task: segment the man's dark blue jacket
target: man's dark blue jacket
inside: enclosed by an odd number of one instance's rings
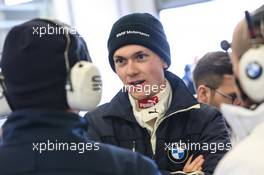
[[[88,132],[91,138],[104,143],[108,143],[139,152],[155,160],[161,170],[172,172],[182,170],[188,158],[192,155],[196,157],[200,154],[204,155],[205,161],[203,168],[204,174],[212,174],[218,162],[230,148],[230,142],[226,125],[223,116],[215,109],[203,104],[199,104],[189,91],[181,79],[166,70],[165,75],[171,86],[172,90],[172,102],[162,121],[159,125],[156,131],[156,150],[155,155],[152,150],[150,140],[151,136],[147,130],[139,125],[136,120],[127,93],[121,91],[113,98],[111,102],[103,105],[99,107],[95,110],[86,114],[88,120],[90,125]]]
[[[159,173],[155,164],[150,160],[138,154],[135,154],[129,151],[112,146],[98,143],[84,139],[88,124],[81,120],[77,114],[58,111],[35,110],[27,110],[17,111],[10,115],[3,127],[3,141],[0,147],[0,175],[13,175],[17,174],[22,175],[128,175],[134,175],[138,174],[143,175],[158,175]]]

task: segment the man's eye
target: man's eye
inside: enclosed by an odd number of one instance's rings
[[[142,60],[146,58],[146,54],[138,54],[137,57],[137,59]]]
[[[236,99],[237,97],[237,95],[235,94],[228,94],[232,99]]]
[[[114,64],[119,67],[122,66],[123,66],[127,63],[127,59],[125,58],[121,58],[123,57],[114,59]]]
[[[124,62],[124,59],[122,58],[117,58],[116,60],[115,58],[115,63],[118,64],[120,64]]]

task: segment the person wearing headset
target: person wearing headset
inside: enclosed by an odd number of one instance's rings
[[[121,175],[128,174],[133,175],[137,174],[146,175],[158,175],[159,173],[155,164],[149,159],[140,155],[115,147],[98,143],[91,140],[86,136],[87,124],[85,119],[80,117],[76,112],[80,110],[91,110],[99,103],[101,96],[100,81],[100,75],[96,67],[92,65],[86,44],[82,38],[69,27],[57,21],[53,21],[42,19],[34,19],[14,27],[10,30],[4,42],[3,53],[0,64],[2,69],[1,84],[1,102],[0,111],[6,114],[8,113],[8,106],[10,106],[12,113],[8,115],[7,120],[3,126],[3,140],[0,146],[0,175],[24,174],[31,175],[38,175],[42,174],[49,175],[82,175]]]
[[[159,20],[147,13],[134,13],[122,17],[114,23],[108,41],[109,60],[111,67],[125,85],[111,101],[86,114],[86,117],[89,121],[90,126],[87,131],[91,137],[99,141],[123,147],[143,154],[155,160],[161,170],[166,174],[173,174],[180,170],[186,173],[196,171],[204,171],[206,175],[212,174],[217,163],[230,147],[229,139],[226,125],[222,116],[217,110],[203,104],[199,104],[187,88],[183,81],[178,77],[167,70],[171,64],[170,49],[163,27]],[[220,151],[217,147],[219,145],[225,146]],[[213,152],[211,148],[215,148]]]
[[[264,171],[263,161],[264,153],[263,154],[264,142],[263,136],[264,130],[264,90],[263,92],[264,84],[264,71],[263,73],[264,65],[264,4],[251,14],[246,11],[244,19],[238,23],[234,31],[231,45],[232,49],[231,57],[233,65],[233,69],[236,80],[236,83],[239,90],[239,94],[247,106],[247,108],[229,105],[223,105],[221,108],[224,115],[227,121],[232,128],[235,135],[240,141],[221,161],[217,167],[214,175],[247,175],[251,174],[258,175],[262,175]]]

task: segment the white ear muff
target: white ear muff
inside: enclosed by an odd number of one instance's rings
[[[67,97],[68,103],[71,108],[76,110],[89,111],[94,109],[99,103],[101,99],[102,93],[102,84],[100,72],[99,72],[98,68],[91,63],[86,61],[79,61],[71,68],[70,77],[70,82],[68,82],[72,84],[66,84]]]
[[[263,73],[264,65],[264,45],[259,45],[259,46],[255,48],[253,47],[248,50],[241,58],[239,65],[240,81],[242,87],[244,91],[248,96],[249,97],[256,102],[262,102],[264,99],[264,77]]]

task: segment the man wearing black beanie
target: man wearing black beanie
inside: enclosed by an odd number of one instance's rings
[[[3,138],[0,148],[0,175],[13,175],[17,174],[38,175],[42,174],[49,175],[120,175],[128,174],[133,175],[137,174],[144,175],[159,175],[156,165],[149,159],[143,156],[123,149],[108,145],[98,143],[88,139],[86,132],[87,128],[87,121],[73,111],[79,109],[84,104],[78,102],[83,96],[74,99],[70,96],[78,95],[78,91],[84,86],[90,87],[90,74],[96,74],[95,68],[91,63],[86,44],[81,37],[67,26],[56,21],[52,21],[43,19],[34,19],[12,28],[8,34],[5,40],[1,62],[2,75],[0,75],[0,105],[5,97],[13,112],[9,115],[7,120],[3,126]],[[93,102],[96,92],[88,97],[84,93],[82,102]],[[83,86],[77,87],[75,78]],[[85,88],[85,93],[89,90]]]
[[[91,127],[87,129],[91,137],[99,141],[123,147],[143,154],[155,160],[159,167],[165,174],[174,173],[178,171],[203,173],[201,171],[208,175],[213,173],[215,167],[218,162],[230,147],[230,143],[226,126],[223,118],[217,110],[203,104],[199,104],[189,91],[182,80],[172,73],[167,70],[171,63],[170,48],[162,25],[159,20],[147,13],[133,13],[120,18],[113,26],[108,41],[109,61],[112,68],[124,84],[124,86],[110,102],[99,107],[95,110],[86,114],[88,120]],[[222,149],[218,149],[212,150],[204,148],[203,144],[208,146],[218,144],[223,146]]]

